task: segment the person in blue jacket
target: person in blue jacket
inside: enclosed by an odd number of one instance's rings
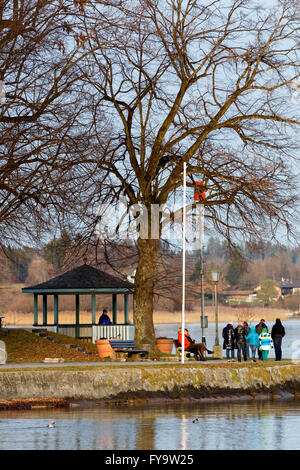
[[[100,316],[98,324],[101,325],[111,325],[111,321],[107,313],[107,311],[108,310],[104,309],[102,315]]]
[[[259,347],[259,336],[255,330],[255,326],[252,326],[247,336],[245,336],[245,338],[248,342],[249,340],[249,345],[251,349],[252,355],[252,359],[255,363],[256,362],[255,355],[256,355],[256,351]]]

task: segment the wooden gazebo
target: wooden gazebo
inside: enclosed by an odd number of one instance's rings
[[[129,282],[113,276],[105,272],[86,264],[80,266],[65,273],[40,284],[22,289],[22,293],[30,293],[34,294],[34,321],[33,326],[38,326],[38,297],[42,295],[43,309],[43,321],[41,326],[46,327],[55,327],[56,332],[77,337],[92,337],[92,327],[96,325],[96,295],[103,294],[112,294],[112,325],[110,329],[112,337],[115,335],[120,338],[123,336],[121,327],[117,330],[113,327],[117,326],[117,295],[124,295],[124,323],[119,325],[129,325],[129,295],[134,293],[134,285]],[[75,295],[75,324],[69,325],[59,323],[59,295]],[[87,294],[91,295],[91,324],[80,324],[80,294]],[[48,324],[47,311],[47,302],[48,296],[53,296],[54,304],[54,324]]]

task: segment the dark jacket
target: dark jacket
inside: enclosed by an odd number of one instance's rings
[[[280,320],[278,321],[276,321],[272,328],[271,335],[271,336],[273,340],[277,338],[280,339],[282,339],[285,335],[285,329],[282,324]]]
[[[235,338],[236,342],[246,342],[245,335],[245,330],[244,326],[238,325],[234,331],[235,331]]]
[[[98,324],[100,325],[101,324],[111,325],[111,321],[108,315],[104,313],[100,316]]]
[[[250,329],[249,325],[244,325],[245,336],[249,335],[250,331]]]
[[[267,325],[263,322],[261,322],[255,326],[255,330],[259,336],[262,333],[262,329],[265,328],[266,328],[268,332],[268,328]]]
[[[235,338],[234,329],[232,325],[231,324],[227,324],[227,326],[223,328],[223,330],[222,335],[224,339],[223,344],[223,349],[227,349],[232,350],[234,349],[234,344]]]

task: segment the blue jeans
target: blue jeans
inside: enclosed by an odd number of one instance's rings
[[[252,359],[255,360],[256,351],[257,347],[256,345],[250,345],[251,350],[252,354]]]
[[[282,350],[281,348],[282,338],[275,338],[273,341],[274,344],[275,354],[276,361],[280,361],[282,357]]]
[[[243,358],[245,362],[247,360],[246,347],[246,342],[244,341],[239,341],[241,342],[237,342],[237,349],[238,349],[237,353],[238,361],[241,362],[241,353],[243,354]]]
[[[230,357],[230,352],[231,354],[231,358],[234,359],[234,349],[230,350],[231,349],[226,349],[226,357],[229,361]]]

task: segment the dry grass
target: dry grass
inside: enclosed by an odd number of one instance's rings
[[[226,322],[231,320],[235,322],[242,320],[250,322],[255,321],[259,321],[262,317],[267,321],[274,321],[278,317],[286,321],[286,318],[287,311],[283,309],[259,308],[260,307],[248,308],[233,308],[229,306],[220,306],[218,310],[218,316],[219,322]],[[172,313],[163,311],[154,313],[154,324],[173,323],[180,323],[182,312],[176,312]],[[196,312],[191,312],[189,311],[185,312],[185,323],[200,323],[200,318],[201,314],[200,309]],[[212,305],[205,307],[205,313],[208,317],[209,322],[215,322],[215,309]]]
[[[8,358],[8,362],[30,362],[28,363],[42,362],[46,357],[51,358],[64,358],[66,362],[94,362],[100,361],[95,344],[87,343],[77,338],[47,332],[47,336],[60,340],[61,344],[58,344],[31,332],[20,329],[0,329],[0,340],[5,342]],[[65,345],[75,343],[79,346],[90,352],[92,354],[87,354],[74,348],[69,348]]]
[[[267,321],[273,321],[278,317],[286,321],[286,317],[287,311],[282,309],[260,308],[244,308],[240,309],[227,306],[219,306],[219,322],[226,322],[230,320],[236,322],[240,320],[244,320],[249,322],[258,321],[263,318]],[[7,326],[14,325],[33,325],[33,313],[23,313],[10,311],[4,314],[5,318],[2,323]],[[175,324],[181,322],[181,312],[154,311],[154,324]],[[75,324],[75,311],[63,311],[59,313],[59,324]],[[186,323],[200,323],[200,310],[196,312],[185,311],[185,319]],[[90,324],[92,319],[92,315],[90,311],[80,311],[80,323],[85,323]],[[215,311],[214,307],[209,306],[205,308],[205,313],[208,317],[209,322],[214,322],[215,318]],[[54,323],[54,317],[53,312],[48,311],[48,324]],[[124,315],[122,311],[118,315],[118,323],[124,323]],[[39,324],[43,323],[42,313],[39,313]],[[133,317],[131,313],[129,316],[131,322],[133,322]],[[96,317],[96,322],[100,314],[99,312]]]

